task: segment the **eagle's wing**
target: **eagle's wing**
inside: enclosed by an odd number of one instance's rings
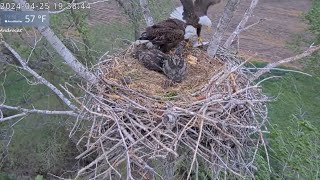
[[[175,19],[169,19],[162,21],[154,25],[153,28],[165,28],[163,27],[167,28],[178,29],[184,30],[186,25],[185,24],[185,23],[179,20]]]
[[[141,36],[140,40],[147,40],[151,41],[152,44],[160,48],[163,52],[167,52],[178,45],[184,38],[186,24],[183,22],[179,20],[175,19],[169,19],[162,21],[152,26],[146,28],[146,32],[144,32]]]
[[[194,7],[195,14],[199,17],[206,15],[207,15],[207,11],[210,6],[217,4],[221,2],[221,0],[195,0]]]
[[[167,52],[171,50],[171,49],[176,47],[184,38],[184,30],[174,29],[166,29],[166,30],[160,33],[159,34],[158,36],[151,41],[154,44],[158,45],[163,52]]]
[[[153,26],[147,28],[147,32],[149,39],[153,44],[160,45],[170,44],[172,43],[176,44],[183,40],[184,38],[184,34],[185,24],[181,21],[173,19],[169,19],[164,21],[163,21]]]
[[[192,0],[180,0],[181,3],[183,7],[183,18],[186,22],[187,25],[194,25],[198,23],[198,17],[195,12],[194,4]]]

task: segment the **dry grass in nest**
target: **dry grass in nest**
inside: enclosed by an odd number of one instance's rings
[[[114,83],[119,85],[123,85],[130,89],[139,91],[150,96],[166,97],[170,96],[177,95],[181,96],[191,94],[200,89],[209,81],[211,77],[215,75],[218,72],[222,70],[223,63],[216,59],[212,59],[202,50],[195,48],[184,51],[183,56],[186,60],[189,55],[197,58],[197,62],[192,63],[187,63],[187,76],[181,83],[177,83],[173,86],[165,87],[168,80],[166,76],[160,73],[153,71],[149,70],[142,65],[135,59],[131,56],[130,51],[125,52],[122,56],[118,57],[114,57],[113,61],[113,66],[110,70],[110,64],[105,69],[104,78],[114,82]],[[125,78],[129,78],[131,82],[127,84],[123,82]]]
[[[98,66],[102,79],[100,83],[91,87],[87,92],[90,99],[89,107],[84,106],[83,116],[89,117],[92,123],[91,128],[80,140],[86,143],[87,149],[76,158],[85,159],[95,153],[94,159],[79,171],[77,177],[82,177],[96,179],[124,179],[150,179],[157,177],[164,179],[186,179],[197,174],[200,167],[213,176],[218,177],[222,174],[239,177],[253,177],[255,157],[259,147],[265,145],[262,134],[267,117],[267,110],[266,103],[269,99],[262,93],[259,83],[250,82],[250,73],[244,66],[244,62],[223,49],[219,49],[216,59],[210,59],[204,51],[197,49],[186,50],[185,56],[191,54],[199,59],[196,65],[188,64],[188,77],[181,83],[169,88],[163,88],[163,82],[167,79],[164,75],[147,70],[131,57],[132,48],[130,48],[124,52],[111,57]],[[122,79],[129,75],[133,81],[128,84],[123,83]],[[182,173],[181,167],[187,167]]]

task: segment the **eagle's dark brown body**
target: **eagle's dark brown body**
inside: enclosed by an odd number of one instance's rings
[[[187,71],[187,67],[186,63],[182,57],[181,56],[182,52],[182,48],[177,48],[176,53],[173,55],[168,54],[164,53],[158,49],[149,49],[141,47],[137,47],[139,48],[134,52],[134,57],[143,65],[148,69],[151,70],[159,72],[165,74],[168,78],[174,82],[180,82],[185,78]]]
[[[182,21],[175,19],[168,19],[163,21],[162,21],[152,26],[146,28],[146,31],[141,35],[140,40],[148,40],[153,43],[152,44],[156,46],[163,52],[169,52],[171,49],[176,47],[180,42],[184,40],[184,36],[185,32],[186,24]]]

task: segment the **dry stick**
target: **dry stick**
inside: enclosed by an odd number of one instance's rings
[[[264,69],[277,71],[288,72],[296,73],[304,75],[311,77],[312,77],[312,75],[301,71],[295,70],[286,69],[278,68],[246,68],[246,70],[260,70]]]
[[[154,25],[153,17],[151,15],[148,5],[148,0],[140,0],[140,5],[142,9],[142,11],[145,21],[147,25],[147,26],[151,26]]]
[[[271,20],[267,18],[262,18],[260,19],[256,22],[245,27],[241,30],[242,31],[240,32],[245,31],[253,27],[254,26],[259,24],[264,21]]]
[[[52,111],[46,110],[32,109],[28,109],[17,107],[10,106],[6,105],[0,104],[0,108],[8,109],[12,110],[21,111],[22,113],[12,116],[0,119],[0,122],[3,122],[14,118],[23,116],[29,114],[38,114],[55,115],[67,115],[77,117],[78,115],[79,114],[72,112],[74,111]]]
[[[129,150],[127,145],[126,142],[126,138],[124,138],[124,135],[128,135],[128,131],[127,133],[124,128],[122,126],[121,127],[119,122],[118,120],[118,116],[115,114],[114,113],[115,118],[114,116],[114,121],[116,124],[118,128],[118,131],[123,143],[123,145],[125,149],[126,156],[126,160],[127,164],[126,163],[127,175],[127,180],[129,180],[133,179],[132,177],[131,170]],[[130,141],[134,141],[134,139],[127,136],[127,139],[128,137]]]
[[[102,154],[97,158],[89,164],[84,167],[77,172],[77,175],[75,179],[78,179],[76,178],[80,177],[80,175],[88,169],[90,168],[101,161],[105,158],[105,154],[109,154],[109,153],[114,151],[118,146],[118,145],[122,143],[123,142],[119,141],[118,144],[114,145],[113,147],[109,149],[109,151]],[[82,156],[80,157],[80,155],[75,158],[77,159],[81,158]],[[81,153],[84,155],[86,154]]]
[[[242,19],[235,30],[230,36],[225,43],[223,47],[227,49],[228,49],[234,40],[244,29],[247,22],[252,15],[254,9],[258,3],[259,0],[252,0],[251,3],[250,7],[247,9]]]
[[[19,113],[21,114],[16,114],[8,117],[2,118],[4,117],[0,117],[0,122],[3,122],[13,119],[20,117],[26,116],[28,114],[26,113]],[[1,104],[0,106],[1,108]]]
[[[33,70],[29,67],[24,59],[13,49],[10,45],[3,41],[4,46],[11,52],[20,63],[23,69],[34,76],[38,81],[45,85],[55,93],[68,107],[74,111],[78,110],[76,109],[78,108],[74,105],[73,105],[71,101],[65,97],[61,91],[48,81]]]
[[[311,55],[315,52],[319,50],[320,50],[320,45],[308,49],[302,53],[298,55],[288,58],[272,63],[268,64],[267,66],[262,69],[258,71],[253,75],[255,76],[251,78],[251,81],[253,81],[257,79],[262,75],[270,71],[271,69],[276,67],[282,64],[283,64],[299,60],[303,58],[307,57]]]
[[[108,157],[105,151],[102,140],[100,138],[99,141],[101,146],[102,152],[105,157],[107,163],[111,168],[111,169],[117,173],[120,178],[121,176],[121,174],[111,165],[113,164],[110,164],[109,160],[108,162]]]
[[[54,33],[52,29],[49,27],[37,27],[37,29],[47,40],[57,52],[63,59],[71,69],[77,73],[77,75],[78,75],[84,79],[89,83],[94,84],[98,82],[98,78],[87,68],[77,60],[77,59],[71,52],[62,42]],[[26,1],[24,0],[13,0],[16,4],[21,4],[21,9],[24,11],[28,10],[25,8]]]
[[[266,144],[263,137],[261,130],[259,133],[259,138],[261,139],[262,143],[263,144],[267,159],[268,166],[269,172],[273,172],[271,171],[270,160],[269,155]]]
[[[240,0],[229,0],[226,6],[225,7],[223,14],[219,21],[218,25],[217,30],[213,36],[211,40],[207,51],[209,55],[209,56],[214,57],[216,54],[219,47],[224,34],[233,16],[238,4],[239,4]]]
[[[187,178],[187,180],[189,179],[191,174],[193,165],[196,160],[197,156],[198,152],[197,154],[199,146],[202,135],[204,120],[202,117],[200,120],[201,121],[200,123],[200,127],[199,136],[196,144],[196,148],[194,154],[192,162],[190,166],[190,168]]]

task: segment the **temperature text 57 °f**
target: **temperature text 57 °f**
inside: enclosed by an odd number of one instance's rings
[[[25,18],[25,23],[30,23],[34,22],[35,18],[36,18],[43,23],[44,22],[47,20],[47,15],[36,15],[32,14],[30,15],[26,15]]]

